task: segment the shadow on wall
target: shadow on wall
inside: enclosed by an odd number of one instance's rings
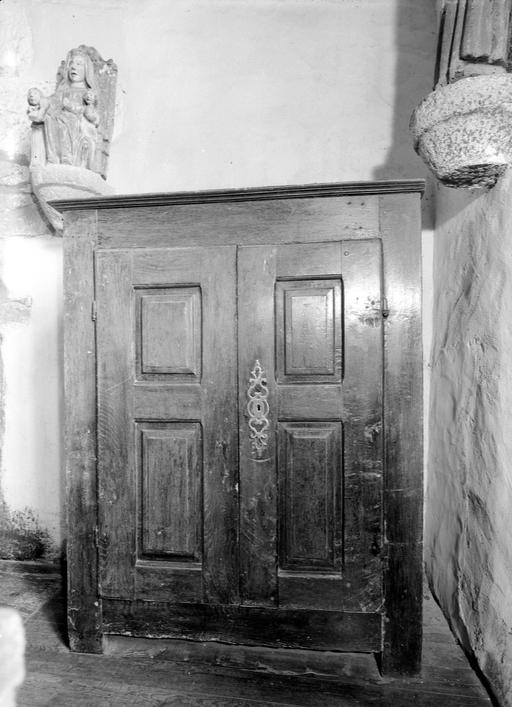
[[[373,177],[377,180],[421,178],[426,180],[426,190],[422,202],[422,220],[424,229],[433,229],[433,198],[436,187],[436,180],[420,158],[414,151],[412,138],[409,129],[410,118],[414,109],[433,89],[437,36],[437,20],[435,3],[412,0],[397,0],[396,5],[395,35],[397,54],[395,74],[395,95],[392,140],[384,163],[374,169]]]

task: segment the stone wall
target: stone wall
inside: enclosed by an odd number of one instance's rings
[[[434,306],[435,327],[432,363],[430,458],[426,503],[426,566],[435,592],[459,639],[468,650],[473,651],[482,670],[489,680],[502,705],[512,705],[512,533],[510,529],[510,510],[512,506],[512,320],[510,312],[512,297],[512,204],[511,200],[512,174],[509,170],[491,191],[455,191],[441,187],[438,194],[434,266],[435,301]]]

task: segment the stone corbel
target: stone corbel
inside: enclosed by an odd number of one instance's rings
[[[440,19],[439,46],[436,71],[435,90],[425,98],[412,114],[411,125],[415,149],[438,179],[445,185],[456,188],[492,187],[512,161],[512,79],[510,59],[509,32],[512,0],[444,0]]]
[[[63,229],[63,219],[62,214],[55,210],[48,202],[52,201],[73,199],[88,198],[113,195],[115,190],[98,174],[89,170],[70,165],[54,164],[48,164],[41,166],[35,166],[30,168],[32,188],[46,216],[60,236]]]

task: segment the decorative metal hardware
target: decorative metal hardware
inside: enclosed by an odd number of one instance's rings
[[[247,406],[247,412],[249,416],[249,421],[251,445],[258,458],[260,458],[264,449],[267,445],[269,421],[267,417],[270,411],[269,404],[267,400],[269,391],[268,390],[265,374],[260,365],[259,360],[256,360],[249,380],[250,384],[247,392],[249,399]]]

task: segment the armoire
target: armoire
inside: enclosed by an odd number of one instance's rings
[[[68,627],[72,650],[102,653],[105,636],[113,634],[332,651],[366,651],[379,654],[384,675],[416,675],[420,669],[422,626],[422,513],[423,491],[420,208],[422,180],[327,184],[118,196],[52,203],[64,216],[64,333],[68,542]]]

